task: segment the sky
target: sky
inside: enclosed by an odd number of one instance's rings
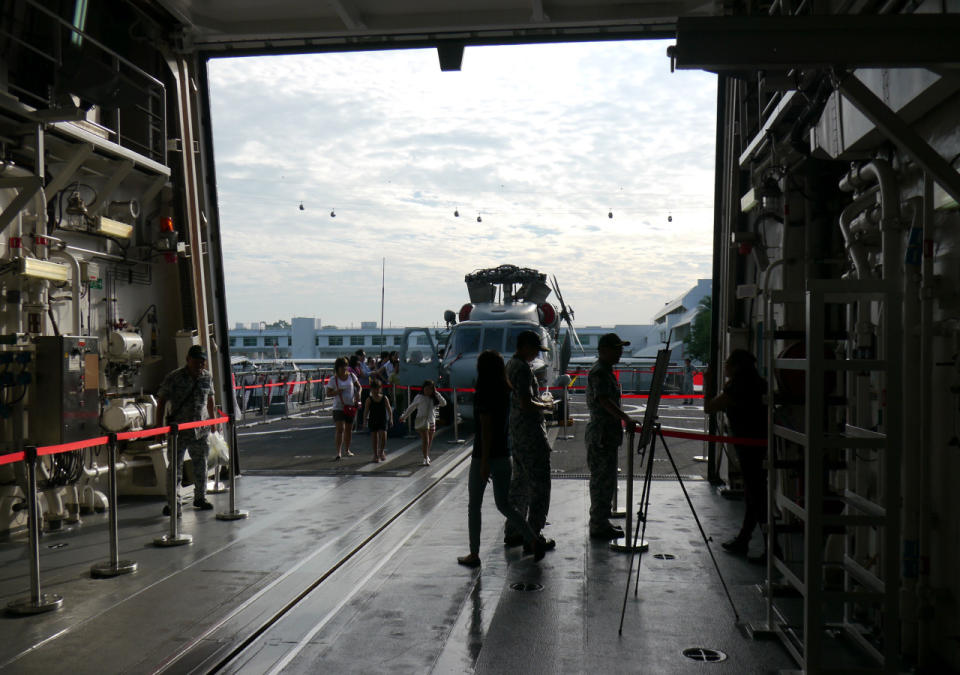
[[[219,59],[209,63],[217,184],[223,242],[229,318],[232,324],[306,317],[342,327],[381,319],[381,266],[385,258],[385,326],[441,325],[443,312],[468,302],[463,276],[477,269],[509,263],[554,275],[578,325],[646,324],[661,306],[711,274],[716,76],[696,71],[670,72],[665,41],[467,47],[460,72],[440,72],[435,49]]]

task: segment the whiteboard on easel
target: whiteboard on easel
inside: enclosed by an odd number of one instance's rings
[[[658,351],[642,425],[641,437],[638,447],[638,451],[646,448],[651,438],[654,424],[658,416],[659,404],[663,393],[663,389],[672,350],[668,347]]]

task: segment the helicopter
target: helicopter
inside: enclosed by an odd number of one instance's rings
[[[447,309],[443,316],[449,332],[442,352],[433,330],[426,328],[406,328],[402,341],[401,366],[398,379],[399,386],[419,386],[425,379],[435,379],[440,389],[473,389],[476,377],[476,360],[480,352],[491,348],[507,358],[515,352],[517,336],[527,329],[541,335],[541,342],[551,350],[542,353],[531,363],[541,388],[566,385],[566,373],[574,343],[584,351],[573,325],[573,309],[565,303],[555,276],[548,281],[547,275],[534,269],[502,264],[497,267],[477,270],[465,276],[469,299],[457,312]],[[457,409],[463,419],[472,419],[472,391],[457,391]],[[560,309],[546,301],[552,291],[556,296]],[[563,322],[569,327],[561,342],[560,333]],[[449,415],[452,410],[440,409]],[[444,394],[450,399],[451,391]]]

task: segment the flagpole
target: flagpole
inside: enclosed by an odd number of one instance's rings
[[[384,311],[385,289],[385,256],[382,260],[382,276],[381,299],[381,317],[380,326],[381,348],[382,352],[385,345],[383,337],[384,329]]]

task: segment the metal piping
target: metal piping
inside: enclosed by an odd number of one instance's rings
[[[842,212],[839,221],[839,226],[848,252],[854,264],[857,279],[869,278],[870,274],[866,253],[863,249],[862,245],[857,242],[853,236],[851,225],[854,219],[863,211],[875,202],[875,197],[878,187],[874,186],[856,197]]]
[[[72,313],[72,335],[81,335],[80,322],[80,305],[81,283],[81,273],[79,261],[72,255],[64,250],[55,250],[50,253],[50,258],[60,258],[65,260],[70,263],[72,271],[72,295],[71,299]]]
[[[920,323],[920,477],[920,524],[918,538],[918,549],[920,568],[917,590],[920,613],[917,636],[918,666],[922,669],[929,665],[930,618],[925,618],[933,615],[923,610],[930,606],[930,579],[925,570],[931,553],[932,485],[933,402],[932,398],[933,348],[933,298],[930,288],[934,280],[932,246],[928,247],[927,242],[933,240],[934,227],[933,178],[925,172],[923,182],[922,228],[923,254],[921,266]]]

